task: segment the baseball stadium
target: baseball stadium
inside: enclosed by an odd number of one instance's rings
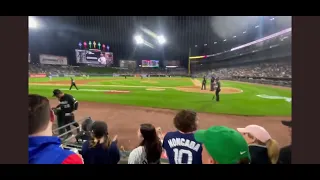
[[[54,125],[53,134],[61,139],[65,149],[76,149],[81,154],[82,143],[76,139],[77,133],[75,129],[82,129],[82,126],[71,129],[73,136],[67,136],[68,132],[60,132],[63,128],[76,122],[81,125],[89,118],[95,121],[104,121],[108,126],[109,136],[113,137],[117,135],[117,145],[121,153],[121,159],[119,163],[126,164],[130,152],[138,146],[140,141],[136,133],[142,123],[150,123],[155,127],[160,128],[163,134],[176,130],[173,120],[176,114],[182,110],[191,110],[197,113],[199,124],[198,129],[206,129],[212,126],[225,126],[234,129],[254,124],[264,127],[277,142],[281,148],[291,143],[291,138],[287,131],[287,127],[280,123],[285,120],[291,120],[292,105],[291,98],[291,28],[286,19],[274,16],[258,16],[257,20],[243,17],[241,22],[233,26],[238,27],[232,30],[228,29],[223,18],[213,17],[209,29],[214,30],[214,35],[208,35],[207,30],[200,36],[193,36],[189,34],[184,36],[176,34],[176,41],[170,40],[161,35],[157,42],[153,42],[155,37],[159,37],[159,32],[149,23],[137,29],[138,35],[132,33],[128,41],[133,41],[135,48],[133,52],[125,51],[122,45],[114,45],[117,40],[125,45],[126,35],[118,39],[109,37],[107,33],[100,36],[92,32],[92,40],[86,36],[79,33],[83,40],[62,48],[57,44],[51,46],[58,46],[48,51],[30,42],[29,65],[29,94],[37,94],[48,98],[52,108],[59,104],[59,100],[53,96],[53,90],[58,89],[64,93],[72,95],[80,105],[74,113],[75,121],[68,124],[59,121],[59,115]],[[76,25],[90,29],[89,25],[82,23],[80,16]],[[162,163],[168,163],[165,152],[162,156]],[[196,21],[188,17],[182,17],[192,24]],[[29,32],[34,41],[44,41],[37,38]],[[139,22],[149,22],[148,19],[140,19]],[[40,22],[42,17],[34,17]],[[173,48],[178,45],[186,48]],[[175,23],[181,23],[173,17]],[[117,18],[111,21],[122,21]],[[189,25],[190,29],[196,25]],[[162,49],[158,49],[159,43]],[[227,20],[233,23],[236,21]],[[188,34],[181,30],[183,34]]]

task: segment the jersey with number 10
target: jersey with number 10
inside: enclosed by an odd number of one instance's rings
[[[190,133],[184,134],[178,131],[174,131],[176,132],[168,132],[165,136],[163,140],[163,149],[165,149],[168,159],[170,164],[202,164],[202,144],[196,141],[193,133]]]

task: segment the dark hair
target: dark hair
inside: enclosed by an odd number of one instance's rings
[[[91,138],[91,130],[92,124],[95,122],[90,118],[92,117],[89,117],[83,121],[81,125],[81,129],[82,129],[76,136],[77,143],[80,140],[78,139],[85,140],[90,140]]]
[[[105,138],[103,143],[102,143],[104,148],[109,148],[112,142],[109,136],[108,135],[108,129],[107,124],[103,121],[95,121],[92,125],[92,137],[90,141],[89,140],[90,148],[94,148],[95,147],[99,144],[100,144],[100,139],[104,137]]]
[[[91,131],[92,126],[94,122],[90,117],[86,119],[85,119],[81,125],[82,130],[85,131]]]
[[[178,112],[174,118],[174,125],[178,130],[183,132],[185,133],[192,132],[196,130],[197,130],[197,123],[196,125],[197,117],[197,113],[193,111],[189,110],[183,110],[179,112]]]
[[[155,127],[151,124],[141,124],[140,127],[140,132],[143,138],[142,142],[138,145],[140,146],[144,146],[145,151],[146,153],[148,164],[157,163],[159,163],[160,157],[161,159],[162,147],[161,142],[157,134]]]
[[[47,98],[39,95],[33,94],[29,94],[28,97],[28,133],[29,135],[37,133],[45,130],[47,127],[49,123],[50,119],[50,110],[51,112],[49,101]]]

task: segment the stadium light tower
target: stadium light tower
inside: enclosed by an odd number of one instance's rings
[[[143,44],[144,40],[143,39],[140,35],[136,35],[134,38],[136,42],[136,44]]]
[[[161,45],[166,43],[166,38],[165,40],[164,36],[161,35],[157,37],[159,45],[160,43]]]
[[[28,19],[28,27],[32,29],[38,28],[38,24],[37,20],[33,17],[29,16]]]

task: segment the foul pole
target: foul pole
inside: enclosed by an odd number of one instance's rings
[[[188,61],[188,75],[190,76],[191,75],[190,70],[190,62],[191,52],[191,48],[189,48],[189,52]]]

